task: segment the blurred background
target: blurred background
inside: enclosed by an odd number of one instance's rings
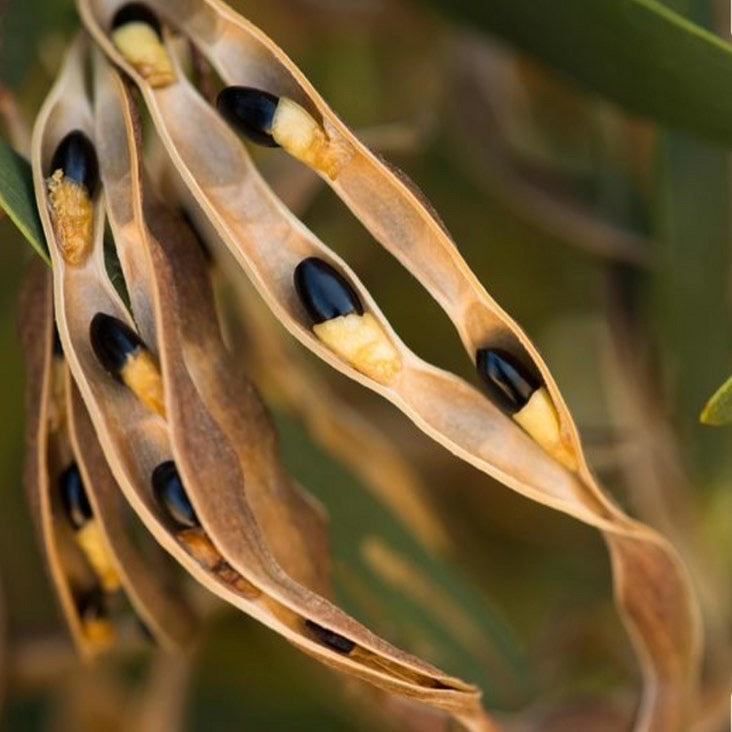
[[[727,687],[730,673],[730,572],[732,568],[732,456],[729,430],[703,427],[697,418],[706,400],[732,371],[730,327],[730,161],[725,145],[732,140],[729,94],[732,62],[698,52],[682,24],[623,27],[625,2],[542,2],[417,0],[251,0],[230,3],[263,29],[292,57],[345,122],[416,181],[445,221],[465,258],[494,298],[520,323],[542,352],[575,416],[594,469],[623,508],[669,535],[686,557],[702,600],[709,650],[704,666],[708,688]],[[640,682],[634,658],[614,608],[607,552],[597,532],[513,494],[432,443],[392,406],[326,369],[299,346],[289,344],[298,363],[329,383],[337,399],[366,418],[421,484],[445,536],[431,543],[396,515],[348,461],[337,460],[310,435],[303,419],[272,391],[285,461],[300,482],[321,499],[331,512],[334,567],[339,602],[386,638],[481,686],[487,708],[549,728],[585,730],[580,715],[601,710],[609,729],[624,729]],[[32,251],[6,218],[0,220],[0,563],[3,667],[1,730],[135,730],[132,710],[155,698],[161,670],[139,658],[113,658],[90,671],[75,663],[33,536],[21,482],[24,377],[15,328],[17,290]],[[386,722],[347,684],[238,612],[224,610],[204,633],[196,655],[180,673],[166,724],[188,730],[379,730]],[[268,152],[258,156],[265,174],[302,219],[358,272],[406,343],[425,359],[478,383],[449,320],[406,272],[378,246],[331,192]],[[0,0],[0,82],[31,124],[78,21],[71,0]],[[711,32],[730,38],[726,2],[668,0],[662,4]],[[376,536],[426,583],[409,586],[379,572],[367,558]],[[724,718],[711,714],[709,729],[724,729]],[[252,377],[263,370],[252,353]]]

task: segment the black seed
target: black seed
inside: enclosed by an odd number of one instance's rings
[[[274,115],[280,99],[273,94],[252,88],[239,86],[231,86],[222,90],[217,97],[217,107],[220,114],[234,127],[242,134],[257,144],[270,147],[278,147],[271,134]]]
[[[93,517],[93,513],[88,498],[77,464],[73,462],[61,475],[59,481],[61,500],[67,517],[74,529],[79,530]]]
[[[319,641],[333,650],[339,653],[348,654],[352,652],[356,645],[354,642],[334,632],[323,627],[306,618],[305,623],[306,627],[316,636]]]
[[[162,39],[162,33],[160,21],[152,10],[142,3],[128,3],[120,8],[113,17],[111,24],[111,29],[114,30],[129,23],[137,22],[146,24],[152,27],[158,36]]]
[[[64,355],[63,347],[60,339],[57,327],[54,322],[53,333],[53,352],[54,356],[59,357],[63,357]]]
[[[95,354],[103,368],[119,380],[121,371],[127,361],[136,351],[145,347],[141,339],[132,329],[119,319],[103,313],[97,313],[93,318],[90,325],[90,341]]]
[[[165,511],[169,518],[180,528],[195,528],[201,525],[188,498],[176,467],[174,461],[166,461],[157,466],[152,473],[152,485],[154,494],[159,504]]]
[[[302,261],[297,267],[294,274],[294,283],[301,301],[314,323],[321,323],[337,317],[344,316],[352,313],[363,314],[363,308],[357,294],[353,288],[339,272],[326,262],[315,257],[311,257]]]
[[[103,591],[97,587],[84,594],[78,599],[77,604],[78,611],[81,618],[84,622],[92,622],[105,619],[109,616],[106,600]]]
[[[508,352],[498,349],[490,349],[484,348],[477,352],[476,360],[478,372],[486,387],[489,395],[497,404],[511,414],[518,412],[525,406],[533,394],[541,385],[541,381],[525,368]]]
[[[88,137],[81,130],[74,130],[66,135],[59,144],[52,158],[50,175],[60,168],[63,172],[64,176],[84,186],[90,198],[93,197],[95,189],[98,183],[99,175],[97,158],[94,146]]]

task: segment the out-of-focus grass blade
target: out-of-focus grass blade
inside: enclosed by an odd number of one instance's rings
[[[453,566],[428,554],[402,527],[400,523],[345,469],[315,446],[296,422],[280,413],[277,417],[285,465],[327,506],[330,517],[330,532],[334,561],[334,576],[339,604],[395,642],[403,644],[412,651],[480,686],[489,708],[513,708],[527,698],[529,684],[525,660],[516,640],[506,623],[499,619],[486,598]]]
[[[8,214],[11,219],[38,254],[50,265],[49,257],[35,202],[31,170],[29,163],[9,146],[4,140],[0,139],[0,205]]]
[[[493,0],[486,2],[471,0],[426,0],[453,17],[498,34],[544,60],[585,86],[618,102],[625,108],[650,117],[660,122],[727,143],[732,142],[732,96],[728,93],[732,80],[732,46],[656,0]]]
[[[719,426],[726,425],[732,423],[732,376],[710,397],[700,416],[701,422],[708,425]]]
[[[665,380],[675,407],[674,419],[687,450],[687,459],[701,475],[713,475],[725,457],[724,435],[717,435],[698,427],[699,409],[728,367],[731,354],[727,313],[730,226],[727,213],[730,188],[728,160],[724,151],[676,133],[665,133],[660,137],[655,226],[660,243],[655,259],[653,283],[653,331],[659,339]]]

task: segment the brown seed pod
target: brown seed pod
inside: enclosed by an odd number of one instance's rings
[[[337,153],[337,169],[308,159],[378,240],[401,260],[449,314],[472,358],[482,348],[503,349],[542,377],[539,429],[532,418],[523,428],[466,384],[417,360],[399,341],[353,273],[279,204],[261,179],[237,137],[183,77],[162,94],[149,86],[116,52],[104,34],[105,20],[117,4],[112,0],[78,0],[83,19],[102,49],[137,82],[160,136],[188,192],[191,206],[200,206],[200,215],[210,219],[219,235],[283,324],[324,361],[397,404],[420,428],[457,455],[526,496],[602,529],[611,551],[617,602],[642,665],[645,687],[637,723],[639,728],[682,729],[696,682],[699,654],[698,617],[685,569],[671,545],[648,528],[626,517],[602,492],[587,467],[573,422],[546,366],[522,330],[495,304],[463,261],[438,218],[407,180],[370,154],[327,107],[305,78],[269,38],[218,0],[191,0],[183,4],[169,0],[154,0],[151,5],[193,40],[226,82],[258,89],[294,102],[323,131],[326,152]],[[293,295],[290,277],[299,263],[312,255],[324,260],[342,274],[401,356],[402,369],[386,386],[356,369],[318,341]]]
[[[127,185],[114,186],[115,176],[104,173],[110,150],[99,154],[112,226],[124,265],[125,234],[148,259],[147,264],[137,259],[140,290],[130,296],[142,337],[160,362],[166,402],[166,418],[147,409],[135,396],[101,369],[88,343],[88,324],[98,311],[132,323],[103,273],[103,255],[99,236],[85,268],[70,268],[54,253],[54,278],[60,333],[75,378],[100,436],[107,459],[125,495],[152,534],[201,584],[278,632],[307,653],[334,667],[392,691],[451,712],[472,729],[489,729],[491,724],[480,708],[478,690],[389,645],[286,574],[273,556],[279,537],[267,535],[265,509],[283,512],[257,481],[278,480],[271,425],[250,386],[245,402],[233,401],[222,385],[233,383],[226,359],[212,359],[209,345],[219,326],[210,316],[208,275],[197,244],[181,225],[155,205],[139,174],[135,127],[121,80],[103,69],[97,72],[97,111],[109,109],[102,89],[110,88],[127,134],[104,137],[129,147],[115,151],[128,160]],[[194,535],[173,529],[149,488],[153,471],[163,462],[173,459],[202,529]],[[37,122],[33,166],[39,170],[45,136],[53,131],[56,110],[81,75],[80,58],[72,53]],[[316,542],[298,565],[283,548],[280,560],[294,574],[308,575],[313,586],[319,583],[315,561],[321,555]],[[308,621],[355,644],[347,656],[322,643],[305,625]],[[295,512],[307,544],[318,527],[302,507]],[[237,430],[247,438],[235,446],[227,436]],[[262,503],[257,509],[249,496],[259,493]],[[47,235],[54,236],[45,219]]]
[[[126,509],[105,460],[88,416],[54,342],[50,276],[41,265],[31,271],[25,291],[21,334],[29,370],[27,404],[29,417],[25,479],[39,537],[55,589],[74,641],[83,657],[91,657],[106,649],[114,638],[116,622],[109,616],[107,606],[118,588],[122,588],[137,616],[165,648],[172,649],[189,639],[193,629],[193,617],[181,598],[171,595],[150,566],[149,555],[144,559],[128,533]],[[53,390],[53,371],[63,372],[63,388],[60,393]],[[64,407],[54,412],[64,416],[61,421],[51,419],[53,400],[64,399]],[[73,485],[73,493],[64,495],[64,481]]]

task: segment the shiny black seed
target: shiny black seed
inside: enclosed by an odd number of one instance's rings
[[[74,130],[66,135],[59,144],[52,158],[50,174],[59,169],[63,171],[64,176],[84,186],[90,198],[93,197],[99,179],[98,162],[94,146],[88,137],[81,130]]]
[[[96,357],[105,370],[119,380],[121,371],[127,361],[137,350],[145,347],[141,339],[132,329],[119,319],[103,313],[97,313],[93,318],[90,325],[90,341]]]
[[[63,357],[64,355],[63,347],[60,338],[56,325],[54,323],[53,332],[53,352],[54,356],[59,357]]]
[[[323,627],[306,618],[305,623],[306,627],[316,636],[319,641],[333,650],[339,653],[348,654],[352,652],[356,645],[354,642],[334,632]]]
[[[114,30],[129,23],[138,22],[151,26],[158,36],[162,39],[162,33],[160,21],[153,11],[148,8],[144,3],[128,3],[120,8],[113,17],[110,29]]]
[[[200,523],[184,489],[180,476],[173,461],[166,461],[157,466],[152,473],[152,482],[153,492],[159,504],[165,511],[169,518],[180,528],[197,528]]]
[[[498,405],[511,414],[518,412],[525,406],[533,394],[541,385],[541,381],[525,368],[520,362],[507,352],[499,349],[492,349],[484,348],[477,352],[476,360],[478,372],[486,387],[489,395]]]
[[[76,463],[72,463],[60,476],[59,485],[62,504],[67,518],[75,530],[80,529],[92,518],[93,514],[81,476],[80,472]]]
[[[231,86],[222,90],[217,97],[217,107],[220,114],[235,128],[253,142],[263,146],[274,147],[278,146],[271,134],[274,115],[280,99],[273,94],[252,88],[239,86]]]
[[[339,272],[326,262],[315,257],[311,257],[302,261],[297,267],[294,274],[294,283],[301,301],[314,323],[318,324],[340,316],[344,316],[352,313],[363,314],[363,308],[356,292],[343,276]]]

